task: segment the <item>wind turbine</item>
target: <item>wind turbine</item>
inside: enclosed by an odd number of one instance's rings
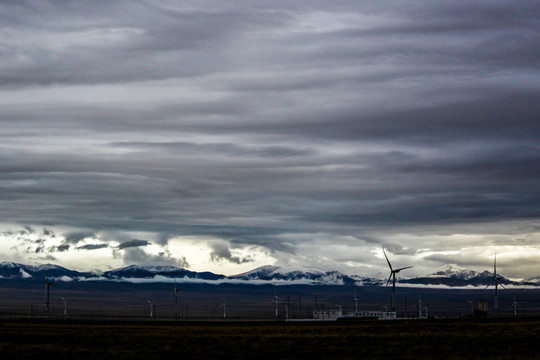
[[[224,298],[222,305],[219,308],[223,307],[223,318],[226,319],[226,303]]]
[[[467,300],[465,301],[471,305],[471,314],[475,313],[474,312],[474,300]]]
[[[511,307],[512,308],[514,312],[514,316],[517,316],[517,305],[518,305],[516,301],[515,296],[513,299],[513,303]]]
[[[50,287],[53,283],[53,282],[48,280],[48,278],[46,278],[46,305],[45,303],[46,307],[47,319],[49,319],[50,309]]]
[[[177,288],[176,285],[176,278],[174,282],[174,286],[175,304],[175,321],[178,321],[178,292],[180,292],[180,288]]]
[[[494,284],[495,284],[495,291],[494,308],[495,314],[498,315],[498,285],[499,285],[505,289],[507,288],[501,283],[500,283],[496,268],[496,254],[495,252],[494,263],[494,276],[491,282],[487,285],[485,289]]]
[[[419,312],[419,318],[422,318],[422,311],[425,311],[425,318],[427,319],[429,316],[429,304],[425,302],[423,302],[420,295],[419,296],[418,306]]]
[[[386,285],[387,287],[389,283],[392,278],[392,311],[395,311],[395,292],[396,274],[403,270],[410,268],[413,266],[409,266],[396,269],[393,269],[391,264],[385,252],[384,247],[381,246],[386,259],[389,267],[390,269],[390,275],[387,281]]]
[[[354,290],[354,294],[355,308],[355,313],[358,313],[358,299],[356,295],[356,293]]]
[[[275,315],[276,319],[278,318],[279,300],[280,300],[278,296],[277,298],[276,286],[274,282],[274,297],[271,303],[275,303],[276,304]]]
[[[147,301],[149,305],[149,315],[151,316],[149,316],[151,320],[153,317],[153,305],[151,300],[147,300]]]
[[[65,321],[67,314],[67,303],[65,297],[60,297],[60,299],[62,299],[64,304],[64,308],[63,317]]]

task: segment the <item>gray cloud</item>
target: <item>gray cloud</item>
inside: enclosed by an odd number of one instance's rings
[[[123,242],[118,245],[117,249],[120,250],[128,248],[146,246],[151,244],[149,241],[145,240],[135,239],[131,239],[133,240],[125,241]]]
[[[110,245],[106,244],[84,244],[86,245],[79,246],[75,249],[80,250],[95,250],[99,249],[106,248]]]
[[[459,242],[443,244],[418,238],[431,235],[473,234],[485,239],[504,232],[506,237],[482,246],[526,246],[511,241],[516,237],[526,238],[528,244],[538,242],[539,228],[532,225],[540,216],[540,145],[539,56],[537,50],[539,5],[533,2],[481,3],[462,1],[428,4],[415,0],[397,8],[393,2],[219,2],[175,4],[138,1],[129,5],[100,1],[91,3],[48,1],[38,3],[24,2],[4,3],[0,17],[0,73],[0,201],[6,205],[0,215],[9,230],[13,224],[28,224],[21,235],[13,233],[9,238],[43,240],[57,235],[33,229],[61,233],[70,250],[90,250],[97,241],[120,241],[118,250],[149,245],[149,241],[133,239],[144,235],[163,248],[176,236],[211,236],[225,240],[231,247],[213,248],[213,260],[242,263],[230,248],[255,246],[280,259],[309,258],[310,246],[344,246],[345,238],[366,251],[384,243],[393,254],[435,265],[421,252],[462,246]],[[321,257],[316,264],[336,264],[341,257],[332,251],[332,259]],[[480,264],[479,253],[466,255],[463,264]],[[31,253],[48,249],[39,243],[26,246]],[[529,264],[530,271],[540,273],[540,268]],[[395,240],[406,233],[408,240]],[[78,246],[85,239],[91,244]]]
[[[42,234],[47,237],[54,238],[56,237],[55,233],[51,230],[47,229],[44,228]]]
[[[135,248],[127,248],[124,253],[122,257],[125,264],[155,265],[168,265],[186,268],[190,266],[185,257],[177,258],[173,256],[167,251],[161,252],[156,255],[146,253],[143,249],[137,247]]]
[[[25,232],[21,230],[19,233],[22,234],[31,233],[35,233],[35,230],[30,226],[29,225],[25,225],[24,227],[26,231],[27,232]]]
[[[237,264],[241,264],[251,262],[254,260],[248,256],[244,257],[237,256],[232,254],[228,243],[223,241],[215,241],[209,244],[212,249],[210,256],[211,261],[217,262],[222,261],[226,261]]]
[[[71,246],[68,244],[60,244],[62,245],[55,246],[47,249],[48,252],[64,252],[69,250]]]
[[[39,257],[38,259],[42,261],[57,261],[58,259],[50,254],[47,254],[47,255]]]
[[[74,232],[70,232],[63,234],[64,239],[67,243],[76,244],[81,241],[87,239],[94,239],[98,236],[93,232],[81,231],[78,231]]]

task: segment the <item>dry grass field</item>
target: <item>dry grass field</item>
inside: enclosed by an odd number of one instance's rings
[[[540,332],[540,319],[531,318],[511,319],[402,321],[345,323],[339,322],[311,323],[255,322],[175,323],[143,322],[0,321],[0,355],[2,359],[131,359],[135,358],[154,359],[332,359],[450,359],[527,359],[540,358],[537,348]]]

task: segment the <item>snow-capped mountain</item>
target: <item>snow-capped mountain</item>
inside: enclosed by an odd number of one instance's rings
[[[487,271],[479,272],[472,270],[461,269],[453,265],[446,265],[446,266],[432,274],[422,277],[411,278],[411,279],[400,280],[401,283],[416,284],[437,285],[460,286],[465,286],[469,285],[476,286],[487,286],[494,280],[494,273]],[[504,285],[509,284],[519,284],[508,279],[498,274],[496,275],[500,283]]]
[[[271,265],[263,266],[244,273],[228,277],[210,272],[196,272],[172,266],[146,266],[132,265],[104,272],[100,275],[88,272],[80,272],[68,269],[58,265],[48,264],[34,266],[11,262],[1,262],[0,267],[0,280],[51,279],[57,281],[79,281],[86,280],[119,281],[168,282],[175,278],[179,281],[216,282],[226,282],[256,284],[277,282],[281,284],[345,285],[368,286],[382,286],[386,285],[386,279],[378,279],[353,275],[348,275],[335,271],[305,270],[290,270]],[[433,273],[422,277],[397,280],[403,284],[428,285],[444,285],[452,287],[475,286],[487,286],[493,282],[493,273],[488,271],[481,272],[470,270],[461,269],[453,265],[448,265]],[[520,282],[514,282],[498,274],[499,283],[505,285],[540,286],[540,277],[526,279]]]
[[[225,275],[216,274],[209,272],[196,272],[171,266],[145,266],[131,265],[126,267],[112,270],[103,273],[102,277],[109,279],[132,279],[136,278],[141,279],[149,279],[157,277],[155,276],[160,276],[168,278],[178,278],[180,279],[185,278],[207,280],[217,280],[225,278]]]
[[[351,285],[360,282],[366,285],[374,285],[380,283],[380,280],[368,278],[364,278],[357,276],[351,276],[335,271],[329,271],[325,272],[316,270],[308,271],[300,271],[296,270],[290,271],[285,270],[277,266],[266,265],[247,272],[229,277],[229,279],[235,279],[248,281],[253,280],[274,281],[301,282],[319,284],[329,284],[340,285],[344,284]]]
[[[536,277],[527,278],[521,281],[520,283],[530,285],[540,286],[540,276],[536,276]]]
[[[231,276],[230,278],[246,280],[248,279],[259,280],[267,280],[271,279],[272,275],[278,271],[279,267],[271,265],[265,265],[267,266],[262,266],[254,269],[247,272]]]
[[[58,265],[46,264],[35,266],[22,264],[11,262],[2,262],[0,265],[0,277],[10,279],[41,278],[46,278],[68,280],[76,280],[82,278],[96,277],[96,274],[74,271]]]
[[[459,278],[465,280],[469,280],[480,276],[484,276],[484,273],[490,274],[486,270],[482,273],[472,270],[461,269],[454,265],[446,265],[434,273],[426,276],[431,277],[444,277]]]

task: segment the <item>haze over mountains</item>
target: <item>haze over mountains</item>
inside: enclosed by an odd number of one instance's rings
[[[281,285],[294,284],[331,285],[386,286],[386,279],[379,279],[354,275],[348,275],[335,271],[320,271],[316,270],[306,271],[289,271],[279,267],[270,265],[260,267],[238,275],[227,276],[210,272],[196,272],[172,266],[143,266],[133,265],[108,271],[101,274],[71,270],[58,265],[48,264],[35,266],[3,261],[0,265],[0,279],[11,280],[40,279],[51,278],[57,281],[116,281],[139,282],[170,282],[175,281],[186,282],[222,283],[265,284],[274,282]],[[408,278],[402,278],[397,281],[402,284],[425,286],[442,285],[452,287],[479,286],[488,286],[493,279],[493,273],[488,271],[479,272],[471,270],[461,269],[448,265],[435,273],[420,277]],[[540,286],[540,282],[538,278],[525,279],[521,281],[513,281],[498,275],[500,283],[504,285],[523,286]]]

